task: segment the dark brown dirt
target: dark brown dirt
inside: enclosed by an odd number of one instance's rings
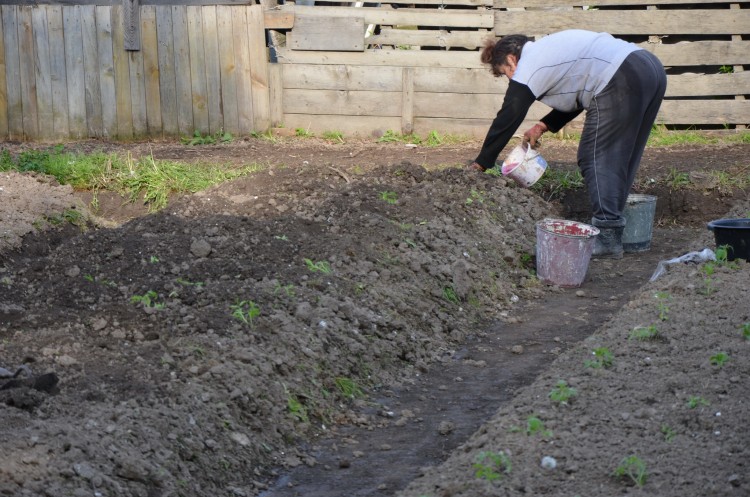
[[[316,140],[250,140],[222,146],[190,147],[170,143],[122,144],[91,142],[69,145],[82,150],[102,150],[167,159],[266,164],[264,172],[188,197],[174,199],[166,210],[146,216],[147,207],[100,195],[97,215],[113,225],[81,233],[70,227],[25,235],[22,248],[4,251],[0,260],[0,366],[12,371],[23,362],[37,375],[55,371],[60,381],[52,393],[30,387],[1,390],[2,447],[10,462],[0,470],[0,492],[10,495],[136,495],[391,496],[415,480],[404,495],[536,495],[613,494],[630,488],[608,474],[613,459],[627,455],[614,439],[602,457],[599,426],[608,423],[615,439],[629,441],[604,413],[659,429],[662,424],[676,430],[675,461],[650,458],[654,440],[644,436],[628,448],[650,462],[652,495],[684,495],[686,481],[706,495],[740,495],[749,488],[743,469],[747,444],[743,398],[748,364],[738,328],[750,319],[746,305],[730,296],[746,291],[747,264],[718,270],[713,283],[719,291],[704,296],[705,275],[693,267],[648,284],[657,262],[712,245],[706,221],[748,211],[746,194],[717,181],[706,169],[747,176],[749,145],[648,149],[636,191],[659,196],[652,250],[617,261],[594,261],[580,290],[541,286],[533,275],[534,221],[550,215],[585,221],[589,216],[583,191],[569,191],[548,204],[549,192],[524,191],[497,177],[467,173],[459,168],[476,153],[478,143],[434,148],[365,143],[331,144]],[[664,340],[651,345],[622,339],[654,309],[654,290],[670,293],[670,317]],[[510,476],[492,482],[475,475],[476,456],[485,451],[506,451],[515,463]],[[597,371],[579,366],[591,340],[614,350],[616,367]],[[575,168],[575,144],[549,140],[542,151],[552,168]],[[570,408],[550,406],[546,394],[558,378],[565,378],[582,393]],[[679,411],[686,397],[701,394],[723,413],[721,430],[696,411]],[[519,445],[517,429],[535,412],[554,434]],[[679,382],[681,352],[696,353],[685,365],[718,377],[705,385],[697,375],[692,389]],[[710,466],[703,455],[720,452],[725,439],[702,435],[702,429],[720,431],[732,440],[730,455]],[[534,458],[553,454],[564,469],[541,477]],[[722,347],[732,359],[718,374],[707,358]],[[689,310],[719,305],[726,325],[713,327],[712,314]],[[641,375],[643,352],[660,365]],[[675,172],[688,173],[690,184],[674,187]],[[660,348],[670,352],[671,361],[661,361]],[[700,323],[712,333],[690,332]],[[260,315],[247,316],[254,303]],[[596,402],[585,400],[594,388]]]

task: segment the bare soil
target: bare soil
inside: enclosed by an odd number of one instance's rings
[[[647,149],[636,190],[659,196],[652,249],[617,260],[592,260],[584,284],[577,290],[543,285],[534,277],[535,221],[551,216],[584,221],[589,218],[585,190],[573,190],[557,196],[518,188],[502,178],[466,172],[459,167],[475,156],[479,143],[431,147],[286,138],[273,143],[255,138],[218,146],[187,147],[176,143],[70,143],[69,149],[111,151],[179,160],[266,164],[265,171],[192,195],[172,199],[167,209],[149,215],[147,206],[102,194],[93,213],[90,194],[71,190],[43,177],[5,173],[0,178],[0,377],[0,495],[201,496],[318,496],[609,495],[633,492],[635,481],[612,474],[622,459],[635,454],[647,467],[642,495],[746,495],[750,490],[747,467],[750,436],[746,430],[750,342],[740,332],[750,318],[747,302],[748,263],[740,260],[709,272],[700,264],[677,264],[649,284],[658,262],[715,245],[705,223],[721,217],[748,217],[748,195],[716,179],[709,170],[748,175],[750,145],[686,146]],[[541,151],[552,168],[575,169],[575,144],[549,140]],[[611,367],[586,367],[594,349],[605,347],[614,354]],[[561,379],[578,392],[564,404],[554,402],[548,395]],[[89,216],[89,230],[57,221],[70,208]],[[655,340],[633,340],[629,335],[638,326],[658,329]],[[674,172],[689,173],[691,185],[674,188]],[[527,433],[531,415],[543,422],[544,430]],[[513,466],[495,465],[490,453],[508,458]],[[555,459],[555,469],[540,466],[544,455]],[[12,154],[31,145],[4,144]]]

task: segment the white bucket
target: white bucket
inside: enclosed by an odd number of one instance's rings
[[[541,155],[534,149],[526,144],[520,144],[513,149],[508,155],[502,165],[501,171],[503,175],[507,176],[512,179],[521,186],[528,188],[537,182],[542,176],[546,170],[547,164]]]

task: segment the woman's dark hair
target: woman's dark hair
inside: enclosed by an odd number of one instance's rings
[[[486,40],[481,53],[481,62],[490,65],[490,69],[494,76],[501,76],[499,66],[507,63],[507,55],[513,55],[520,59],[523,46],[531,39],[524,35],[515,34],[505,36],[498,40],[490,38]]]

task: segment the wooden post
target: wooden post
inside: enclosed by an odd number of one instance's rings
[[[140,38],[140,9],[139,0],[122,0],[123,14],[124,50],[139,51],[141,47]]]
[[[733,65],[733,72],[738,73],[744,71],[743,65]],[[737,42],[741,42],[742,38],[742,35],[732,35],[732,41]],[[749,122],[745,124],[737,124],[736,127],[737,130],[742,130],[747,129],[747,124],[750,124]],[[730,5],[730,9],[740,9],[740,4],[734,3]],[[745,95],[736,95],[734,100],[745,100]]]
[[[408,135],[413,133],[414,127],[414,68],[406,67],[403,71],[402,102],[402,107],[401,112],[402,116],[401,125],[403,135]]]

